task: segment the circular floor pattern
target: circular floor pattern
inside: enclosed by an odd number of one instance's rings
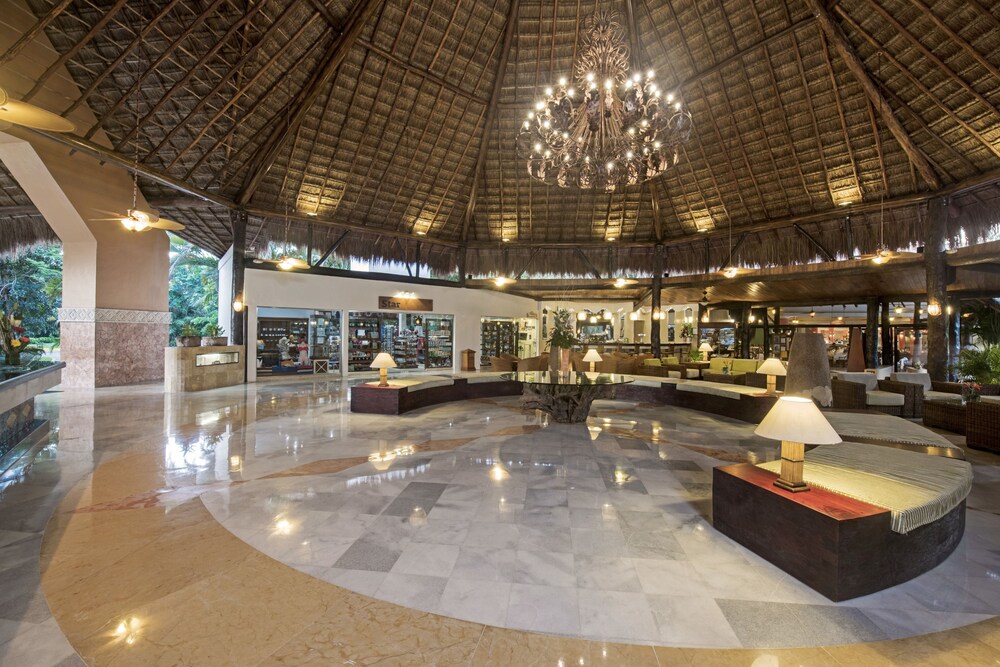
[[[857,643],[912,636],[969,624],[1000,614],[1000,580],[993,566],[1000,551],[1000,520],[993,479],[978,480],[969,504],[967,534],[957,551],[936,570],[892,589],[837,605],[715,531],[710,522],[711,468],[723,462],[775,458],[775,445],[754,436],[750,425],[676,408],[647,408],[619,402],[598,402],[587,425],[549,424],[517,409],[516,398],[438,407],[398,418],[349,415],[350,427],[329,435],[339,457],[373,450],[369,438],[381,433],[397,439],[380,441],[367,462],[345,469],[331,459],[328,473],[314,450],[311,463],[200,496],[217,521],[256,549],[288,565],[344,588],[411,608],[490,625],[591,639],[690,647],[798,647]],[[305,426],[287,422],[272,434],[287,447]],[[310,424],[308,434],[314,441],[323,424]]]

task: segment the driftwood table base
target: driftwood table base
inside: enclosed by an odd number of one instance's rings
[[[614,387],[607,385],[553,385],[524,383],[521,407],[541,410],[560,423],[580,423],[587,419],[592,402],[598,398],[614,398]]]

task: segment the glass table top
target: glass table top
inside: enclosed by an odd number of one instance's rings
[[[626,375],[613,373],[583,372],[555,373],[547,371],[529,371],[525,372],[514,372],[503,375],[504,379],[530,384],[557,385],[573,385],[577,386],[594,385],[614,385],[625,384],[633,382],[633,377]]]

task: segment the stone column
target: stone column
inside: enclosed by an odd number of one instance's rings
[[[948,357],[947,346],[947,316],[946,312],[948,272],[944,251],[947,233],[947,204],[944,198],[936,197],[929,201],[926,220],[924,259],[928,300],[927,337],[926,343],[928,358],[927,368],[932,380],[944,380],[947,376]]]
[[[867,298],[866,303],[865,353],[866,364],[871,368],[879,367],[878,340],[879,302],[877,298]]]

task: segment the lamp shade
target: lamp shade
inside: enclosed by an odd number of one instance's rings
[[[699,346],[698,351],[705,352],[712,352],[714,348],[709,342],[704,342]]]
[[[787,371],[783,363],[777,358],[773,357],[766,359],[756,371],[759,374],[779,376],[786,376]]]
[[[583,362],[601,362],[602,358],[597,351],[593,348],[588,350],[583,358]]]
[[[785,396],[778,399],[773,407],[755,430],[755,434],[771,439],[811,444],[838,444],[842,440],[812,400],[805,397]]]
[[[385,352],[380,352],[371,363],[370,368],[377,369],[384,369],[393,368],[397,366],[394,360],[390,354]]]

